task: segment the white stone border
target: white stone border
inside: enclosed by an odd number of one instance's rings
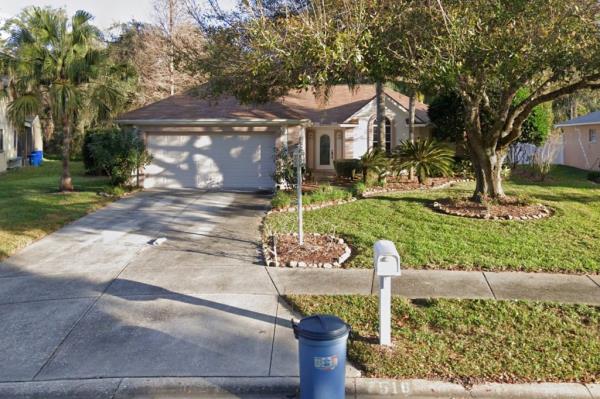
[[[550,217],[553,213],[551,209],[540,203],[536,205],[542,208],[539,213],[531,215],[519,216],[505,215],[507,216],[492,216],[488,214],[484,214],[472,215],[467,212],[463,212],[451,209],[444,205],[439,202],[435,201],[432,205],[433,208],[438,211],[445,214],[462,217],[475,219],[496,220],[537,220]]]
[[[455,179],[436,186],[429,186],[423,185],[417,188],[405,190],[404,189],[386,188],[371,188],[365,191],[362,196],[364,198],[368,198],[380,194],[394,193],[398,192],[399,193],[419,191],[436,190],[447,188],[452,186],[457,183],[466,182],[470,182],[474,180],[470,179]]]
[[[333,240],[337,240],[338,244],[344,245],[345,249],[343,254],[338,259],[338,260],[332,263],[307,263],[303,261],[290,261],[284,264],[278,261],[276,247],[276,241],[278,236],[286,235],[290,236],[297,237],[297,233],[289,233],[285,234],[273,235],[270,237],[273,242],[273,248],[270,248],[268,244],[263,239],[262,247],[264,259],[267,266],[278,267],[303,268],[323,268],[325,269],[340,268],[343,263],[351,256],[351,249],[343,239],[332,235],[322,235],[318,233],[312,233],[306,235],[313,236],[317,237],[324,236]]]

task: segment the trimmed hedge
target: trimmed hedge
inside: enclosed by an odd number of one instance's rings
[[[362,173],[362,167],[360,159],[343,159],[334,161],[334,166],[337,176],[340,177],[352,179],[358,174]]]

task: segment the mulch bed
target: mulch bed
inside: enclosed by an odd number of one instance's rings
[[[498,219],[513,220],[532,220],[539,219],[551,216],[552,212],[549,208],[542,204],[527,203],[520,199],[513,197],[507,197],[503,199],[485,203],[474,202],[467,198],[448,198],[439,200],[433,203],[433,208],[441,212],[457,216],[485,219],[500,220]]]
[[[298,245],[298,237],[294,234],[284,234],[275,237],[277,258],[278,264],[291,267],[320,267],[327,268],[340,267],[344,260],[345,254],[350,250],[343,240],[329,235],[309,234],[304,234],[304,246]]]

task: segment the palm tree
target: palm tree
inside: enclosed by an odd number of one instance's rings
[[[394,151],[394,169],[399,172],[408,169],[413,168],[416,172],[419,183],[424,184],[428,178],[436,174],[449,175],[452,173],[453,151],[448,147],[443,144],[431,139],[412,142],[408,140],[402,142]]]
[[[9,76],[9,116],[15,126],[22,126],[23,119],[40,114],[47,138],[53,133],[55,121],[63,132],[62,153],[63,170],[59,186],[60,191],[73,191],[69,162],[72,132],[85,121],[91,123],[110,116],[127,99],[118,82],[122,77],[117,76],[117,69],[109,62],[106,51],[102,48],[98,29],[89,23],[93,16],[84,11],[78,11],[69,19],[64,11],[47,8],[32,7],[26,9],[16,18],[8,21],[3,29],[9,36],[2,52],[1,62],[2,72]]]

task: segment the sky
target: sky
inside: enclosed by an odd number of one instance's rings
[[[153,7],[152,0],[36,0],[0,0],[0,19],[5,19],[14,16],[20,12],[24,7],[33,5],[38,6],[66,7],[69,15],[80,9],[88,11],[95,17],[94,24],[104,30],[110,27],[113,23],[129,21],[133,19],[143,22],[153,22]],[[221,0],[224,6],[233,2],[233,0]]]
[[[102,29],[106,29],[116,22],[122,22],[134,19],[144,22],[152,21],[152,15],[153,11],[152,0],[36,0],[21,0],[17,1],[5,0],[0,0],[0,18],[4,19],[16,15],[24,8],[31,5],[40,6],[49,6],[66,8],[69,14],[73,14],[77,10],[82,9],[87,11],[94,15],[94,21],[95,25]]]

